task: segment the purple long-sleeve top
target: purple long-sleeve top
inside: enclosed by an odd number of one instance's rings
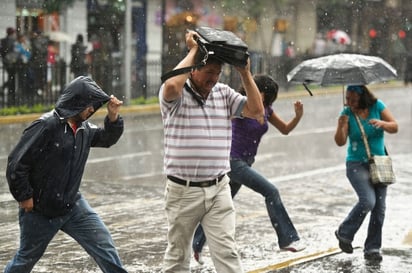
[[[260,124],[256,119],[248,118],[234,118],[232,121],[232,134],[231,155],[231,159],[239,159],[247,161],[253,160],[257,153],[257,151],[261,138],[268,130],[268,118],[273,114],[273,109],[269,106],[265,107],[265,112],[264,123]]]

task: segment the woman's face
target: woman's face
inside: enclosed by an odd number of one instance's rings
[[[359,105],[360,96],[357,92],[351,91],[347,91],[346,96],[346,105],[349,107],[353,110],[354,110],[358,109]]]
[[[261,95],[262,102],[265,102],[265,93],[264,92],[260,92],[260,97]]]

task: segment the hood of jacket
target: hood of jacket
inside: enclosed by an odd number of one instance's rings
[[[80,113],[84,110],[91,105],[93,105],[95,112],[104,104],[110,100],[110,98],[90,77],[84,76],[80,76],[75,79],[68,84],[63,91],[61,95],[56,103],[55,108],[56,112],[60,115],[61,118],[66,119],[75,116]]]

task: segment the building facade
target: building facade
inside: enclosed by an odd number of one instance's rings
[[[126,48],[131,47],[132,77],[132,97],[156,95],[159,84],[160,75],[174,67],[185,53],[184,34],[186,30],[205,25],[232,31],[245,40],[249,47],[253,63],[253,73],[269,73],[278,78],[281,84],[285,84],[286,72],[303,59],[338,52],[352,52],[382,56],[397,68],[399,75],[403,70],[405,57],[412,47],[412,2],[408,0],[366,0],[348,1],[317,0],[313,1],[299,0],[274,1],[270,0],[221,1],[223,5],[214,0],[125,0],[118,5],[131,4],[132,14],[132,34],[131,45],[125,45],[124,19],[120,14],[116,18],[100,12],[111,2],[96,0],[77,0],[56,14],[47,15],[42,12],[43,0],[3,0],[0,4],[0,31],[5,34],[6,27],[11,26],[24,33],[39,29],[45,32],[53,31],[65,33],[70,38],[59,43],[59,57],[70,64],[70,47],[78,33],[84,35],[92,46],[96,40],[100,40],[105,50],[103,57],[110,57],[110,65],[120,65]],[[103,84],[122,89],[114,84],[122,81],[122,72],[111,70],[102,72],[102,78],[111,81]],[[335,43],[330,36],[332,30],[341,30],[348,35],[350,42]],[[224,74],[231,81],[230,71]],[[236,3],[233,7],[226,3]],[[100,2],[100,11],[96,9]],[[323,51],[317,45],[323,45]],[[107,73],[116,78],[107,77]]]

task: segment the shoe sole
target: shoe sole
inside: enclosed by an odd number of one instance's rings
[[[294,248],[282,248],[279,250],[286,252],[286,251],[293,252],[299,252],[304,250],[305,248],[298,249]]]
[[[378,254],[366,254],[365,256],[364,254],[364,259],[368,262],[374,263],[378,263],[382,262],[383,258],[382,255]]]

